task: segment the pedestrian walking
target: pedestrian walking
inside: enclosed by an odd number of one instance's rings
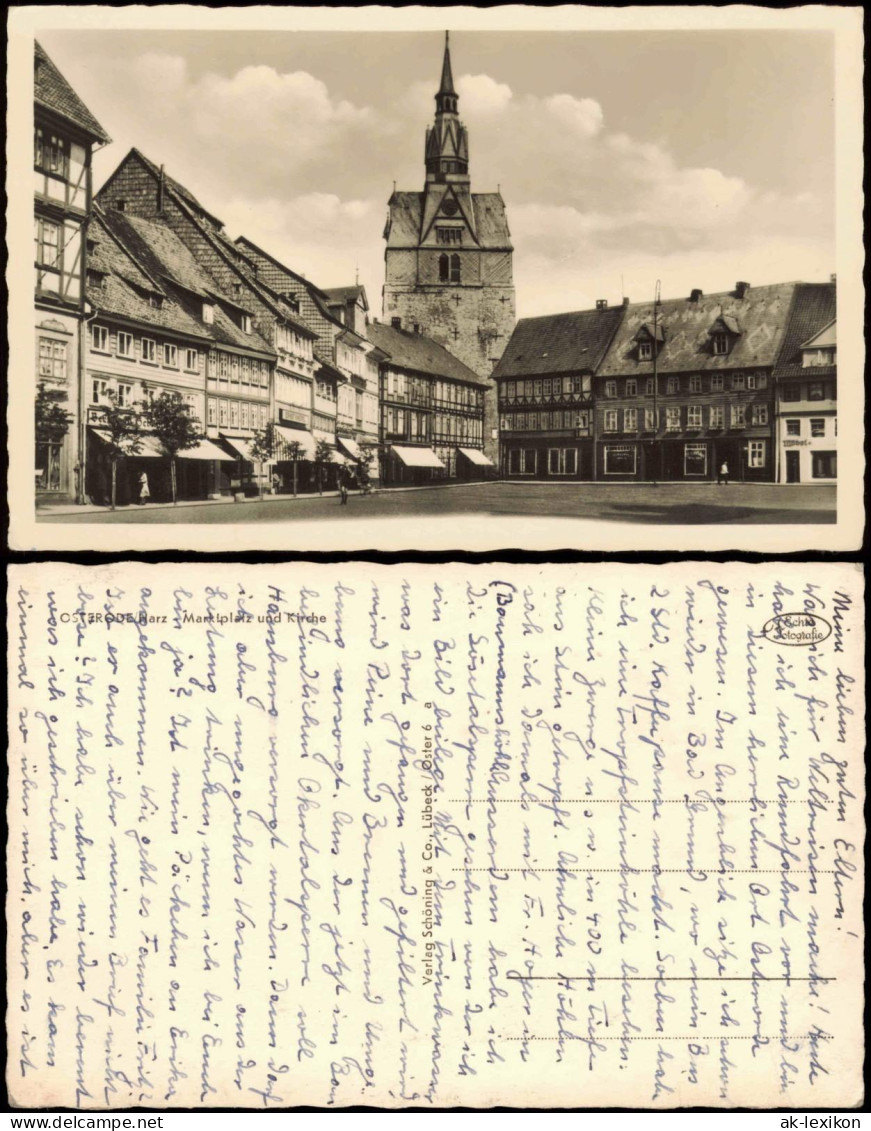
[[[729,470],[727,462],[724,460],[719,469],[717,484],[728,485]]]
[[[340,484],[339,490],[340,498],[340,505],[347,505],[348,499],[348,488],[345,479],[343,478]]]
[[[140,475],[139,480],[139,504],[144,505],[148,500],[150,496],[150,491],[148,479],[146,472],[143,471]]]

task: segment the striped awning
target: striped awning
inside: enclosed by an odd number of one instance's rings
[[[314,458],[315,450],[315,439],[311,432],[303,429],[297,429],[275,424],[276,431],[283,441],[287,443],[298,443],[301,449],[300,458],[310,460]]]

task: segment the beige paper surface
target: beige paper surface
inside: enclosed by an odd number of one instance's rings
[[[116,565],[89,569],[60,563],[11,568],[8,1091],[16,1105],[81,1107],[488,1106],[849,1106],[862,1102],[863,578],[856,566],[823,564],[718,565],[644,566]]]
[[[18,551],[89,551],[95,547],[118,552],[177,549],[217,552],[242,550],[301,551],[483,551],[511,547],[533,550],[572,548],[581,550],[744,551],[771,553],[812,550],[856,551],[861,545],[865,519],[861,486],[864,472],[863,425],[864,318],[862,12],[858,7],[819,5],[773,8],[751,5],[702,6],[501,6],[485,9],[451,7],[450,27],[457,30],[546,31],[747,31],[775,29],[784,34],[813,30],[830,35],[836,73],[832,99],[837,160],[835,273],[838,279],[838,361],[843,377],[839,386],[837,523],[759,521],[681,525],[664,509],[662,522],[648,524],[503,514],[497,501],[493,513],[471,513],[409,521],[407,516],[328,521],[244,521],[213,526],[181,521],[154,524],[89,522],[70,524],[40,521],[33,505],[33,297],[30,288],[32,265],[32,46],[34,37],[49,29],[113,29],[234,31],[239,30],[352,30],[364,33],[428,29],[441,33],[445,26],[444,10],[437,6],[326,8],[287,6],[205,8],[184,4],[112,7],[101,5],[31,5],[14,8],[9,28],[8,113],[8,218],[10,314],[10,483],[11,543]],[[780,266],[773,262],[765,282],[784,281]],[[796,161],[814,160],[812,136],[807,155],[795,154]],[[392,173],[385,172],[385,202]],[[731,239],[726,225],[722,241]]]

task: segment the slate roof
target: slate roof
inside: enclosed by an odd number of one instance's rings
[[[97,120],[67,81],[38,42],[35,42],[35,73],[34,96],[36,104],[44,107],[63,117],[96,140],[108,144],[111,139]]]
[[[422,215],[426,194],[422,192],[410,192],[398,191],[393,193],[389,201],[390,217],[386,236],[388,248],[402,248],[417,247],[420,241]],[[487,249],[512,250],[511,242],[504,201],[499,193],[477,194],[470,194],[474,216],[474,229],[480,246]]]
[[[486,388],[491,387],[491,382],[480,377],[442,346],[426,336],[373,321],[367,328],[368,338],[377,348],[389,355],[387,364],[438,377],[445,377]]]
[[[774,371],[775,377],[805,375],[809,372],[802,365],[802,345],[826,327],[836,316],[836,283],[819,284],[797,284],[780,351]],[[814,367],[813,372],[820,376],[822,367]],[[834,371],[834,367],[825,367],[825,369]]]
[[[656,320],[662,326],[664,340],[657,354],[658,372],[673,372],[773,366],[779,354],[796,283],[782,283],[748,288],[742,299],[733,291],[702,296],[696,302],[687,298],[662,300]],[[653,302],[630,304],[597,373],[601,375],[632,375],[653,373],[653,361],[639,361],[636,337],[640,325],[653,322]],[[727,326],[732,319],[741,332],[733,336],[728,355],[716,355],[712,352],[710,330],[720,319]]]
[[[98,213],[105,225],[118,241],[153,279],[169,286],[168,290],[175,303],[187,312],[188,316],[195,321],[198,333],[219,343],[271,354],[275,353],[268,341],[257,330],[246,334],[221,307],[221,300],[238,309],[238,303],[222,294],[215,281],[197,261],[187,247],[175,233],[163,224],[111,209],[101,209]],[[205,299],[214,302],[214,323],[207,324],[201,321],[201,301]],[[151,310],[151,314],[157,315],[161,311]]]
[[[522,319],[518,322],[506,348],[493,373],[494,378],[574,372],[596,371],[623,317],[624,307],[614,307],[601,310],[592,310]]]

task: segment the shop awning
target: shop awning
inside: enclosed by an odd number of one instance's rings
[[[337,437],[340,446],[343,447],[350,457],[354,460],[359,460],[363,457],[357,442],[352,439],[341,436]]]
[[[141,434],[139,438],[139,449],[134,453],[137,458],[165,458],[165,454],[156,437],[150,434]],[[111,433],[104,429],[91,427],[90,431],[105,443],[112,445]]]
[[[226,461],[232,458],[226,452],[211,441],[205,438],[201,438],[195,447],[178,451],[178,458],[196,460],[221,460]]]
[[[260,462],[251,454],[251,439],[247,437],[234,436],[221,433],[221,437],[236,454],[244,460],[253,464],[256,464]]]
[[[493,466],[492,462],[481,450],[477,449],[465,448],[461,447],[457,450],[472,463],[477,466]]]
[[[444,464],[432,449],[425,447],[413,447],[392,445],[391,449],[405,466],[438,469],[444,469]]]
[[[284,442],[299,444],[301,449],[300,458],[309,460],[313,459],[315,451],[315,438],[308,430],[291,428],[280,425],[275,425],[276,431]]]

